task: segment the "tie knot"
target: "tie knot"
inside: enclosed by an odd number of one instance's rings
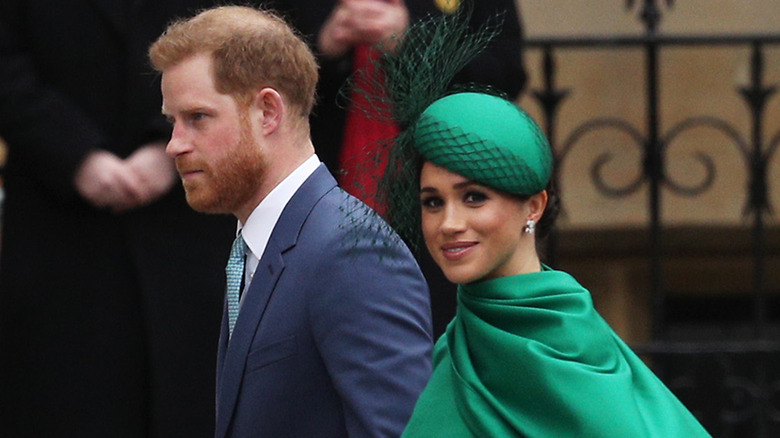
[[[248,248],[241,234],[239,234],[234,241],[231,251],[230,257],[231,259],[239,257],[244,257],[246,253]]]

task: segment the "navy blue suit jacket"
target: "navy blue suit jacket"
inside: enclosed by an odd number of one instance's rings
[[[222,327],[217,368],[217,437],[320,437],[396,437],[402,432],[418,396],[430,376],[432,341],[428,289],[418,267],[405,245],[367,207],[338,188],[324,165],[320,165],[290,200],[277,223],[243,301],[232,337],[228,343],[226,321]]]

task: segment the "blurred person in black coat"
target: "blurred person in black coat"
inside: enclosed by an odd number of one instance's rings
[[[212,437],[214,414],[214,371],[224,288],[224,266],[236,226],[229,218],[199,215],[187,206],[171,160],[163,153],[170,131],[160,112],[159,82],[147,64],[146,50],[172,17],[188,14],[197,5],[194,1],[153,0],[4,0],[0,5],[0,136],[8,142],[9,156],[4,172],[5,190],[0,273],[0,435],[11,437]]]

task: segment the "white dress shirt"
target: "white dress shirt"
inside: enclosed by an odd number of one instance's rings
[[[249,287],[260,259],[264,252],[273,230],[286,205],[301,186],[314,172],[320,164],[320,160],[316,155],[312,155],[274,188],[260,203],[252,212],[245,223],[238,222],[237,235],[240,231],[248,247],[245,268],[244,287],[243,292]],[[243,303],[243,293],[239,302]]]

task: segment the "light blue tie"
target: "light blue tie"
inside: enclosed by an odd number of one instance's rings
[[[226,267],[227,287],[226,294],[228,313],[229,334],[232,335],[239,311],[240,290],[244,271],[245,255],[247,250],[247,246],[241,234],[239,233],[233,244],[228,262]]]

